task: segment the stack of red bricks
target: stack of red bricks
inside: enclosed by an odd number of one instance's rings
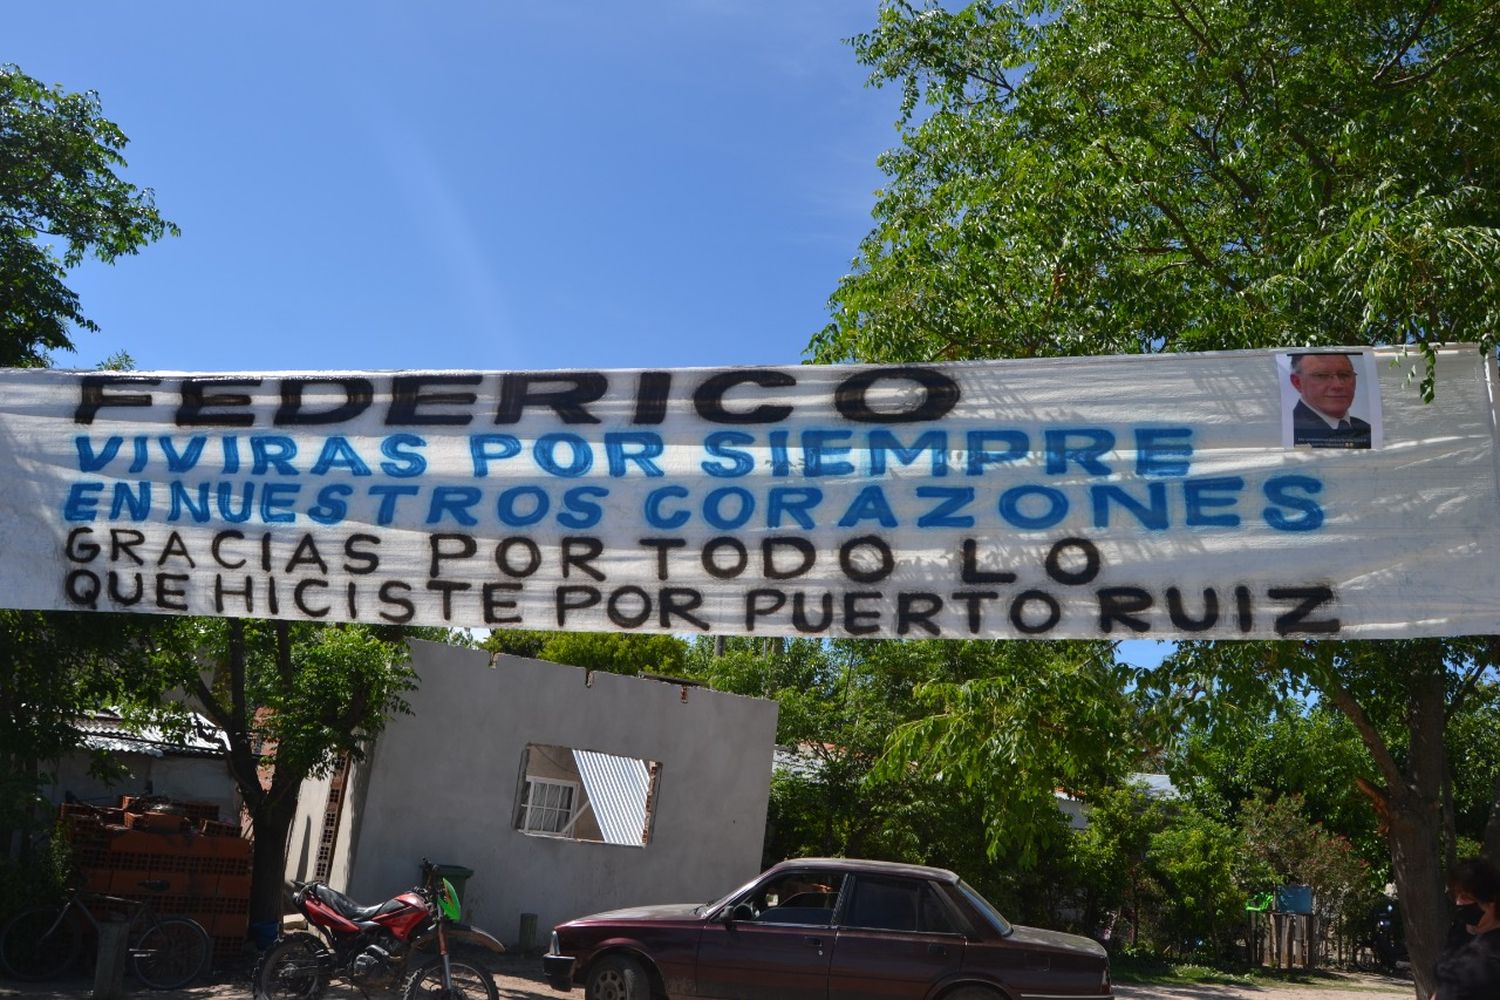
[[[62,819],[73,849],[74,859],[90,890],[131,899],[149,899],[159,914],[192,916],[208,931],[215,944],[215,965],[235,961],[244,948],[249,912],[251,841],[241,837],[238,825],[220,822],[217,805],[125,797],[118,808],[108,809],[71,805],[62,806]],[[151,891],[140,885],[144,881],[166,882],[166,891]]]

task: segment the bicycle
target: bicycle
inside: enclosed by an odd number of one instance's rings
[[[140,901],[79,889],[75,889],[62,905],[37,905],[21,910],[0,929],[0,969],[15,979],[33,981],[54,978],[69,968],[78,957],[87,923],[97,935],[101,924],[93,909],[129,912],[128,966],[136,980],[149,989],[164,990],[181,988],[207,970],[213,946],[207,931],[196,921],[185,916],[159,916],[147,900]],[[148,879],[138,884],[149,892],[165,892],[169,883]]]

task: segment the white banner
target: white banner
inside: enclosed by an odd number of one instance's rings
[[[1439,351],[1436,402],[1423,404],[1412,372],[1422,361],[1386,351],[1252,352],[924,365],[575,372],[121,373],[18,370],[0,371],[0,606],[547,629],[827,636],[995,638],[1386,637],[1500,632],[1500,553],[1493,365],[1466,345]]]

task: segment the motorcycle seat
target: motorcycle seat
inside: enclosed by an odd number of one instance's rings
[[[378,904],[365,906],[323,884],[318,884],[313,887],[313,892],[320,900],[351,921],[368,921],[381,914],[399,909],[407,905],[396,899],[391,899]]]

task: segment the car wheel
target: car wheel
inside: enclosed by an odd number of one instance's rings
[[[609,956],[594,963],[589,972],[585,990],[585,1000],[650,1000],[650,992],[646,974],[638,962],[623,956]]]

